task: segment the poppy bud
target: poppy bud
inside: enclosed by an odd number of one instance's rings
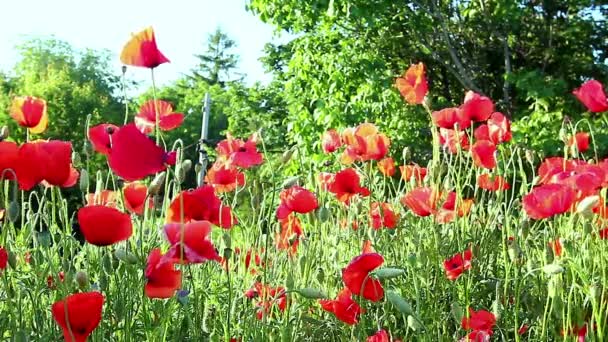
[[[529,164],[534,164],[534,160],[535,160],[534,156],[534,152],[532,150],[526,149],[525,152],[525,157]]]
[[[80,190],[84,193],[87,194],[89,189],[89,175],[86,169],[81,169],[80,173],[79,186]]]
[[[386,268],[382,268],[378,269],[373,272],[373,273],[377,279],[383,280],[395,278],[405,274],[405,270],[398,268],[392,268],[388,267]]]
[[[75,279],[80,288],[85,288],[89,285],[89,281],[87,273],[82,271],[78,271],[76,274]]]
[[[317,277],[316,277],[319,282],[319,283],[323,283],[325,279],[325,274],[324,269],[319,267],[317,270]]]
[[[0,130],[0,141],[2,141],[8,138],[9,136],[9,130],[8,126],[4,125],[6,126],[2,126],[2,128]]]
[[[460,322],[462,317],[464,316],[464,313],[462,308],[458,302],[454,302],[451,306],[451,311],[450,309],[453,319],[454,317],[455,321]]]
[[[185,179],[188,172],[192,167],[192,161],[190,160],[184,160],[183,162],[179,163],[177,167],[176,168],[176,176],[179,183],[183,183]]]
[[[328,221],[331,217],[331,213],[330,210],[326,207],[325,206],[321,206],[317,211],[317,219],[318,217],[319,221],[324,222]]]
[[[17,265],[17,261],[15,253],[9,251],[8,254],[8,263],[12,269],[15,269]]]
[[[404,314],[410,315],[414,313],[414,311],[410,304],[398,294],[396,292],[392,291],[387,291],[386,296],[389,302],[400,312]]]
[[[413,316],[411,315],[410,314],[407,318],[408,327],[414,331],[418,331],[423,329],[423,327],[419,320]]]
[[[290,177],[285,180],[282,185],[283,189],[287,189],[299,184],[299,176],[292,176],[294,177]]]
[[[224,258],[226,259],[230,259],[232,256],[233,250],[230,248],[224,248],[223,255]]]
[[[87,140],[86,139],[83,143],[83,149],[82,151],[85,156],[89,156],[93,155],[94,151],[92,144]]]
[[[139,261],[136,255],[131,253],[127,253],[126,257],[125,262],[129,264],[135,264]]]
[[[327,294],[320,290],[312,288],[304,288],[297,290],[297,292],[304,297],[308,299],[323,299],[328,298]]]
[[[114,270],[112,263],[112,261],[108,254],[106,253],[102,259],[102,266],[104,270],[107,274],[112,274]]]
[[[548,282],[548,296],[551,298],[559,297],[561,293],[562,287],[562,281],[561,277],[551,277]]]
[[[166,175],[165,172],[160,172],[162,173],[157,174],[150,184],[148,188],[148,193],[151,195],[155,195],[159,194],[161,189],[164,184]]]
[[[81,159],[79,153],[73,150],[71,158],[73,166],[78,167],[76,166],[80,166],[81,162]]]
[[[558,264],[554,263],[550,264],[548,264],[543,267],[543,271],[548,275],[555,275],[564,272],[564,268]]]
[[[124,75],[125,74],[127,70],[127,66],[125,65],[123,65],[122,68],[122,74]]]
[[[222,238],[226,248],[231,248],[231,238],[230,234],[226,233],[224,233]]]
[[[117,249],[114,251],[114,255],[118,260],[123,261],[127,262],[126,261],[127,252],[123,249]]]
[[[289,290],[293,289],[295,285],[293,277],[291,273],[290,272],[287,276],[287,278],[285,284],[287,289]]]
[[[281,161],[282,164],[285,164],[290,161],[295,151],[293,148],[286,151],[282,154]]]
[[[599,196],[595,195],[597,196],[590,196],[586,197],[580,201],[576,208],[576,212],[582,216],[586,218],[590,218],[594,214],[593,212],[593,208],[597,206],[599,204],[600,200]]]
[[[12,200],[9,204],[9,206],[6,212],[8,218],[10,222],[15,223],[19,217],[20,215],[20,207],[19,203],[15,200]]]
[[[501,313],[502,309],[502,305],[499,300],[500,299],[497,299],[492,302],[492,312],[497,320],[501,319],[500,318]]]

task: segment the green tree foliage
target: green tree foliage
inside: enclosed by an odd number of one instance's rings
[[[392,130],[393,136],[406,143],[415,142],[428,135],[420,130],[427,117],[415,108],[405,108],[394,90],[390,90],[396,76],[400,75],[410,63],[421,61],[426,64],[435,107],[459,104],[463,98],[463,87],[484,94],[496,101],[500,110],[516,119],[526,118],[518,132],[523,143],[538,144],[536,128],[554,132],[561,126],[564,115],[584,111],[569,93],[586,78],[607,79],[608,69],[605,64],[608,47],[605,3],[584,0],[530,1],[526,0],[466,1],[443,1],[425,0],[398,2],[387,0],[320,0],[306,1],[284,0],[251,0],[249,6],[261,19],[296,35],[295,39],[286,46],[278,46],[266,59],[285,82],[285,97],[289,107],[290,138],[297,140],[315,141],[320,128],[346,125],[366,120],[374,121],[383,128]],[[547,101],[546,110],[533,110],[538,101]],[[544,118],[553,112],[550,128]]]
[[[10,125],[13,133],[12,138],[19,141],[24,139],[25,131],[18,128],[7,113],[13,96],[28,95],[40,97],[47,101],[49,117],[49,128],[39,137],[46,138],[54,138],[73,141],[75,145],[84,140],[87,115],[92,114],[92,122],[119,122],[124,111],[120,98],[120,77],[112,73],[109,63],[110,59],[109,53],[90,50],[78,51],[65,42],[53,39],[44,40],[36,39],[24,43],[18,47],[21,58],[11,75],[0,76],[0,122]],[[74,145],[75,150],[79,147]]]
[[[236,42],[218,27],[213,33],[209,35],[207,43],[207,49],[205,53],[195,55],[199,61],[198,66],[193,70],[190,78],[196,82],[203,81],[211,85],[218,84],[223,87],[230,79],[232,75],[232,71],[237,67],[238,61],[238,56],[230,51],[236,47]]]

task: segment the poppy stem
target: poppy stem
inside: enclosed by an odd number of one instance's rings
[[[156,86],[154,72],[154,68],[151,68],[152,91],[153,93],[153,103],[155,114],[155,128],[156,144],[159,145],[160,141],[160,130],[159,128],[160,114],[158,110],[157,103]]]
[[[125,77],[126,71],[126,66],[123,66],[121,80],[121,87],[125,109],[124,121],[123,125],[126,125],[128,121],[128,104],[126,90],[126,75]]]

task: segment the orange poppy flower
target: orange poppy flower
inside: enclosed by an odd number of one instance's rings
[[[396,79],[396,85],[400,93],[409,104],[422,104],[428,91],[428,84],[425,75],[425,66],[421,61],[420,63],[411,65],[402,77]]]
[[[45,131],[48,125],[47,106],[45,100],[30,96],[24,97],[16,97],[13,101],[10,112],[11,117],[21,126],[29,129],[31,133],[39,134]]]
[[[140,112],[135,116],[134,121],[137,127],[142,133],[147,134],[153,132],[157,121],[157,111],[158,113],[158,121],[159,129],[165,131],[170,131],[180,126],[183,122],[184,118],[184,114],[174,112],[171,103],[160,100],[149,100],[140,107]]]
[[[393,176],[396,170],[394,161],[392,158],[388,157],[383,159],[378,162],[378,167],[380,171],[384,176],[391,177]]]
[[[127,65],[150,68],[154,68],[162,64],[170,61],[158,50],[156,42],[154,32],[151,26],[132,36],[123,49],[120,56],[121,62]]]

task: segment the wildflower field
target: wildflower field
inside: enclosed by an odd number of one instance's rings
[[[281,151],[267,152],[263,127],[249,136],[234,137],[229,134],[215,148],[212,165],[206,170],[195,160],[185,160],[183,142],[166,140],[166,132],[183,130],[184,114],[175,112],[170,103],[155,95],[134,114],[126,110],[123,123],[90,121],[82,135],[84,143],[45,139],[45,130],[55,123],[44,99],[25,94],[15,95],[9,112],[20,129],[1,132],[0,151],[1,192],[0,289],[0,333],[3,341],[414,341],[608,341],[608,241],[606,190],[608,186],[608,161],[598,157],[592,121],[565,122],[556,134],[564,142],[563,155],[540,157],[537,152],[514,144],[510,122],[490,98],[468,90],[459,107],[433,108],[424,63],[416,63],[397,78],[391,91],[402,94],[404,106],[420,106],[427,112],[432,141],[427,165],[414,164],[409,150],[391,148],[391,138],[370,121],[317,133],[323,151],[318,158],[307,157],[297,145]],[[151,27],[129,39],[120,56],[123,63],[154,76],[169,59],[159,50]],[[571,92],[594,117],[608,111],[608,102],[601,83],[592,79]],[[198,187],[186,188],[186,178],[205,176]],[[69,203],[66,191],[76,191],[78,204]],[[96,168],[95,158],[103,159],[102,168]]]

